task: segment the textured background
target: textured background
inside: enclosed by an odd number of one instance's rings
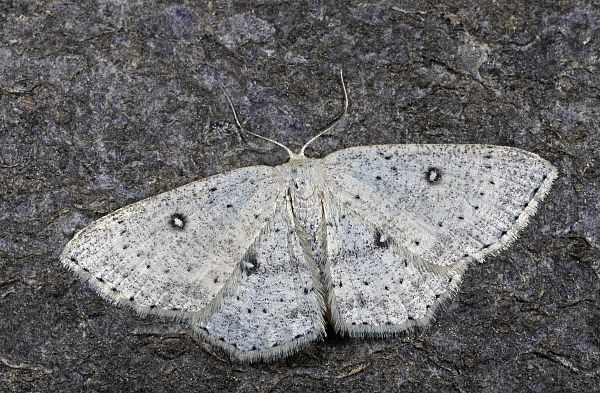
[[[279,2],[128,1],[124,0],[48,1],[4,0],[0,10],[0,391],[265,391],[348,390],[494,392],[589,392],[600,387],[600,179],[600,72],[600,5],[587,1],[406,1],[387,3]],[[105,302],[60,266],[57,257],[68,240],[83,226],[117,208],[199,178],[247,165],[284,163],[286,153],[274,145],[239,136],[219,86],[225,85],[250,128],[297,148],[339,112],[342,98],[336,72],[342,67],[346,73],[351,103],[349,116],[337,132],[316,142],[307,154],[318,157],[343,147],[379,143],[489,143],[525,148],[553,162],[561,171],[555,187],[517,243],[502,255],[469,269],[459,294],[428,330],[389,339],[352,339],[333,336],[285,360],[271,364],[237,365],[190,337],[185,326],[138,316]]]

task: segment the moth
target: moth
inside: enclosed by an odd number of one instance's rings
[[[239,121],[230,97],[226,95],[239,129],[283,147],[289,154],[289,161],[279,166],[250,166],[202,179],[122,208],[98,220],[77,233],[62,252],[61,262],[107,300],[145,314],[187,320],[193,332],[240,361],[275,360],[290,354],[325,336],[327,321],[338,334],[354,336],[388,336],[429,324],[438,307],[458,290],[464,270],[474,261],[480,261],[511,245],[549,191],[558,171],[538,155],[515,148],[485,145],[417,144],[360,146],[339,150],[319,160],[305,156],[305,149],[320,136],[332,130],[348,110],[348,95],[340,72],[345,108],[337,121],[308,141],[297,154],[282,144],[246,130]]]

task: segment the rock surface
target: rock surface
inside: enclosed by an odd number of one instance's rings
[[[261,2],[165,1],[131,2],[116,0],[38,2],[15,0],[0,3],[0,342],[0,390],[8,392],[103,391],[186,392],[198,391],[277,392],[331,391],[584,392],[600,387],[600,71],[600,5],[581,0],[556,2],[506,1],[398,1],[395,6],[378,3]],[[130,203],[206,176],[247,165],[284,163],[286,155],[281,148],[238,134],[220,86],[227,88],[249,128],[297,148],[341,110],[341,93],[336,73],[341,67],[346,74],[351,102],[350,114],[337,131],[315,143],[307,153],[315,158],[347,146],[388,143],[485,143],[513,146],[532,151],[553,162],[561,172],[553,190],[518,242],[499,256],[469,269],[459,293],[429,329],[391,339],[352,339],[333,336],[289,358],[270,364],[241,365],[228,362],[222,355],[190,337],[185,325],[138,316],[105,302],[60,265],[57,255],[77,230],[105,214]]]

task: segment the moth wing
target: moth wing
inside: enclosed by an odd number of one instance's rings
[[[237,285],[228,291],[220,308],[204,320],[197,321],[194,327],[195,331],[214,345],[221,347],[233,357],[241,361],[272,360],[298,351],[302,346],[323,336],[325,331],[323,313],[325,308],[322,295],[315,285],[318,275],[314,261],[308,259],[302,248],[291,212],[289,199],[282,197],[270,223],[244,257],[241,275]]]
[[[364,214],[360,214],[332,200],[327,208],[327,240],[328,299],[331,312],[331,321],[336,331],[356,336],[375,333],[384,335],[427,324],[438,306],[455,291],[461,281],[462,273],[468,264],[459,261],[452,269],[444,267],[434,270],[424,269],[410,262],[411,256],[406,250],[394,243],[393,239],[385,236],[377,224],[366,219]]]
[[[219,305],[224,291],[235,284],[238,275],[234,274],[244,256],[267,225],[271,216],[276,210],[277,200],[284,190],[273,167],[255,166],[240,169],[197,181],[132,204],[105,216],[81,230],[66,246],[61,256],[62,263],[91,285],[98,293],[112,302],[129,306],[142,314],[148,313],[183,317],[206,317]]]
[[[334,153],[322,159],[323,171],[328,190],[326,194],[327,245],[329,280],[329,301],[336,330],[356,335],[371,333],[388,334],[427,324],[438,306],[457,289],[467,265],[507,246],[535,211],[538,203],[547,194],[556,175],[554,167],[536,155],[517,149],[476,145],[392,145],[351,148]]]
[[[434,266],[449,266],[465,259],[481,260],[487,255],[506,247],[527,224],[530,217],[536,211],[538,204],[549,191],[558,172],[550,163],[534,154],[515,148],[480,145],[382,145],[351,148],[335,152],[323,159],[324,172],[331,192],[341,204],[379,224],[381,229],[418,261]]]

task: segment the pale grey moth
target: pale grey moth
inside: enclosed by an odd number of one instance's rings
[[[304,156],[306,146],[339,123],[349,104],[343,78],[344,110],[337,122],[308,141],[297,155],[277,141],[289,154],[289,161],[279,166],[251,166],[199,180],[119,209],[84,228],[69,242],[61,256],[62,262],[109,301],[132,308],[139,313],[171,317],[188,321],[193,332],[242,361],[271,360],[299,351],[302,347],[324,337],[327,319],[338,334],[388,336],[428,324],[439,306],[457,290],[467,266],[507,247],[526,224],[550,189],[558,171],[549,163],[535,154],[515,148],[485,145],[376,145],[343,149],[318,160]],[[241,127],[230,99],[227,95],[238,127],[253,135],[266,139]]]

